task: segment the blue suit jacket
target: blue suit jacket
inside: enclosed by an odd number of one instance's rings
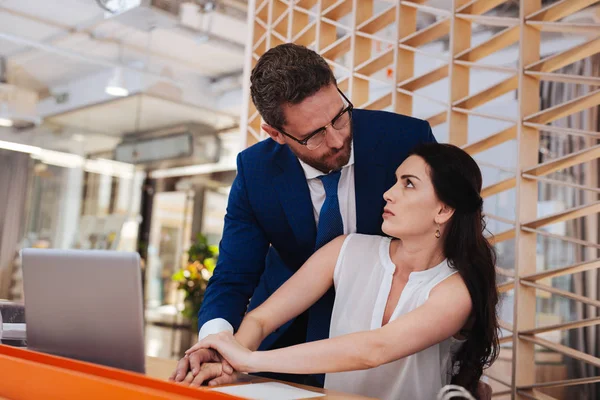
[[[237,159],[237,175],[230,192],[217,267],[208,285],[199,315],[199,327],[213,318],[224,318],[237,330],[245,313],[258,306],[298,270],[315,250],[316,229],[312,204],[306,178],[296,156],[285,146],[280,145],[271,139],[267,139],[241,152]],[[413,147],[419,143],[435,141],[428,122],[388,112],[360,110],[353,111],[356,213],[357,233],[381,235],[382,214],[384,205],[383,193],[395,183],[395,171]],[[320,301],[309,309],[309,326],[318,326],[307,333],[307,341],[328,338],[333,296],[327,301]],[[290,325],[290,321],[267,337],[260,349],[268,349]]]

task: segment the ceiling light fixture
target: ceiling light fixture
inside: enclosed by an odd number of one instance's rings
[[[105,88],[105,92],[111,96],[120,97],[125,97],[129,95],[129,90],[126,88],[123,69],[120,67],[114,68],[113,74]],[[118,52],[118,58],[119,64],[123,64],[123,49],[122,45],[119,45]]]
[[[111,78],[105,88],[105,92],[111,96],[120,97],[125,97],[129,95],[129,90],[125,87],[124,82],[123,71],[120,67],[115,69]]]
[[[202,9],[204,13],[208,13],[213,12],[216,8],[216,3],[214,0],[210,0],[203,3],[205,4],[202,5]]]
[[[0,140],[0,149],[2,149],[19,152],[35,155],[39,154],[42,149],[36,146],[32,146],[24,144],[4,141]]]
[[[125,179],[131,179],[135,176],[136,169],[135,165],[104,159],[87,159],[79,155],[40,148],[40,147],[5,141],[0,140],[0,150],[2,149],[30,154],[32,158],[40,161],[46,164],[69,168],[83,168],[85,171],[104,175],[113,176]]]

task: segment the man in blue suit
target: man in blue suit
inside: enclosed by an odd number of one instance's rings
[[[357,233],[381,235],[382,213],[384,205],[383,193],[396,182],[395,172],[412,148],[421,143],[435,141],[428,122],[388,112],[356,109],[337,87],[333,73],[324,59],[312,50],[293,44],[283,44],[267,51],[260,59],[251,75],[251,93],[253,102],[265,122],[262,127],[271,137],[239,153],[237,160],[237,176],[231,188],[217,267],[209,283],[199,315],[200,338],[225,330],[236,331],[245,313],[257,307],[288,279],[319,247],[341,234]],[[305,313],[271,333],[261,344],[261,349],[277,348],[328,337],[334,294],[333,288]],[[211,350],[200,350],[181,360],[170,379],[195,385],[229,383],[234,378],[226,363],[222,367],[220,356]],[[277,374],[272,376],[280,379],[322,386],[322,375],[310,377]]]

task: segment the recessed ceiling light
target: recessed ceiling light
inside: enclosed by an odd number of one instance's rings
[[[105,92],[110,95],[117,97],[125,97],[129,95],[129,91],[125,88],[117,86],[108,86],[105,88]]]

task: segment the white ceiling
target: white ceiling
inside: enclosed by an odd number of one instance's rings
[[[104,19],[104,11],[92,0],[0,0],[0,33],[24,38],[94,58],[131,63],[149,63],[153,65],[167,65],[174,69],[181,68],[205,76],[212,76],[241,70],[243,65],[243,49],[224,46],[216,42],[197,43],[192,33],[177,29],[157,29],[151,33],[140,31],[115,19]],[[0,55],[10,55],[9,61],[20,66],[32,76],[49,85],[64,83],[69,77],[86,75],[104,68],[41,50],[30,48],[0,38]],[[246,22],[215,13],[211,25],[211,31],[243,46],[246,40]],[[68,33],[66,29],[84,30],[80,33]],[[91,31],[96,38],[91,38],[85,30]]]
[[[244,61],[244,46],[248,36],[246,21],[238,18],[218,12],[198,16],[199,26],[221,40],[201,41],[202,32],[181,26],[175,17],[152,31],[141,30],[122,14],[108,19],[95,0],[0,0],[0,57],[7,58],[9,83],[39,91],[44,104],[37,112],[47,111],[54,103],[57,108],[32,135],[20,132],[20,139],[54,147],[59,143],[55,127],[62,126],[60,138],[62,148],[74,148],[89,152],[112,147],[124,133],[140,130],[147,130],[187,122],[200,122],[220,129],[237,124],[238,117],[218,110],[238,111],[239,101],[226,106],[217,95],[201,82],[209,82],[206,78],[241,73]],[[151,95],[134,95],[127,98],[113,98],[107,102],[103,90],[93,85],[75,83],[94,81],[96,76],[110,75],[117,64],[133,70],[147,71],[154,76],[141,81],[154,82],[148,88],[136,87],[132,91],[157,92],[152,89],[157,79],[179,84],[179,99],[202,99],[194,104],[166,99]],[[82,102],[70,101],[66,110],[49,95],[68,94],[71,99],[86,99]],[[86,139],[73,144],[71,137],[73,133]],[[232,0],[243,8],[241,0]]]

